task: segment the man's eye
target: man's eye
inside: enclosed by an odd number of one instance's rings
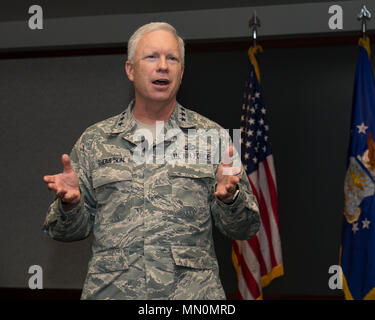
[[[145,59],[150,60],[155,60],[156,59],[156,55],[149,55],[145,57]]]
[[[168,57],[169,60],[173,61],[177,61],[179,60],[175,57],[171,56],[172,57]]]

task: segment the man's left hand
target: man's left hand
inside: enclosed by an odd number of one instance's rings
[[[236,192],[238,183],[240,179],[237,175],[241,173],[242,169],[239,167],[232,167],[232,163],[227,163],[231,157],[232,159],[233,153],[233,146],[230,146],[226,152],[224,157],[226,161],[220,163],[216,176],[217,182],[216,188],[215,195],[218,199],[227,204],[233,202],[233,198]]]

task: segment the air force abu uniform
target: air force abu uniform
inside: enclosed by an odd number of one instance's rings
[[[259,230],[260,222],[257,204],[244,171],[240,174],[239,193],[234,202],[228,205],[214,197],[218,164],[196,164],[166,161],[160,162],[155,159],[157,144],[152,146],[154,161],[135,161],[134,155],[140,144],[134,134],[138,126],[132,114],[133,101],[123,113],[89,127],[78,140],[71,153],[72,165],[79,178],[81,200],[78,206],[69,212],[64,212],[59,199],[52,203],[47,214],[43,228],[52,238],[62,241],[73,241],[85,238],[92,232],[94,237],[92,253],[81,299],[226,299],[220,280],[212,235],[212,221],[223,234],[234,239],[249,239]],[[174,130],[187,138],[189,129],[222,129],[217,124],[200,115],[177,104],[170,118],[164,125],[164,132]],[[192,148],[187,148],[186,155],[200,155]],[[164,139],[162,147],[166,150],[173,142]],[[208,151],[207,158],[211,156]]]

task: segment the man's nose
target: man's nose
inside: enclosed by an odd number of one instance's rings
[[[160,71],[167,72],[168,70],[168,64],[166,58],[162,56],[158,61],[158,71]]]

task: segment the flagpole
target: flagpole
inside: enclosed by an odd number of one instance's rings
[[[372,15],[371,16],[371,12],[367,9],[365,5],[361,8],[361,9],[359,13],[357,15],[357,19],[361,21],[362,36],[363,37],[359,39],[358,43],[359,45],[364,47],[366,50],[368,54],[369,58],[371,58],[371,54],[370,41],[366,34],[367,30],[367,20],[370,20]]]
[[[361,8],[361,9],[358,15],[357,16],[358,20],[361,20],[362,22],[362,36],[364,40],[366,38],[367,24],[367,20],[370,20],[371,18],[371,14],[369,10],[367,9],[365,5]]]
[[[250,32],[252,36],[253,43],[253,47],[256,47],[257,43],[257,32],[258,32],[257,28],[261,26],[259,18],[257,16],[256,11],[254,11],[253,15],[249,22],[249,26]]]

